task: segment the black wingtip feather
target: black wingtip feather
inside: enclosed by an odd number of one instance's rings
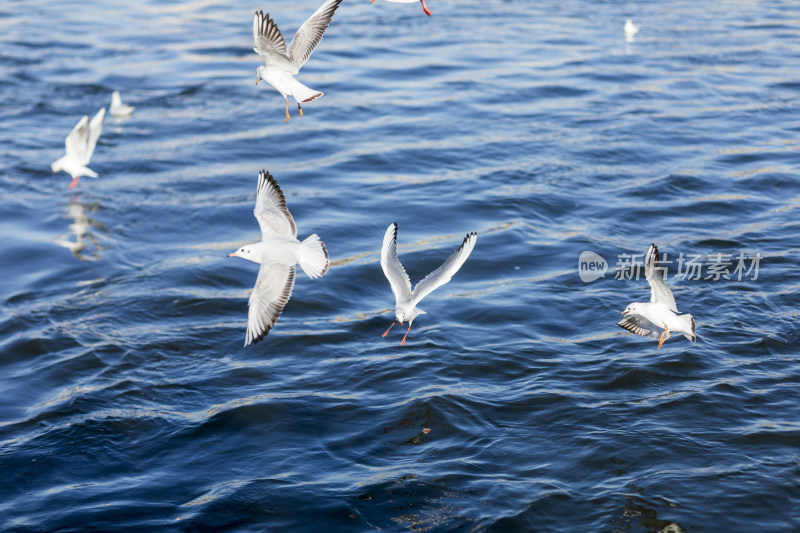
[[[642,336],[652,336],[652,332],[641,327],[637,322],[633,315],[630,315],[623,318],[617,322],[617,325],[631,334]]]
[[[474,232],[468,232],[465,237],[463,241],[461,247],[460,245],[459,250],[463,248],[468,242],[472,237],[476,237],[478,233]]]
[[[325,245],[323,241],[320,238],[320,244],[326,258],[326,265],[322,272],[321,272],[320,276],[324,276],[327,272],[329,269],[330,265],[330,261],[329,254]]]
[[[295,273],[294,269],[291,269],[282,293],[281,298],[285,301],[284,305],[276,314],[272,325],[267,327],[267,328],[250,342],[253,344],[257,343],[266,337],[276,324],[284,309],[290,299],[294,283]]]
[[[278,197],[278,207],[285,210],[288,219],[289,219],[291,228],[293,233],[296,234],[296,226],[287,206],[285,196],[282,190],[275,179],[268,170],[263,169],[259,171],[258,179],[257,194],[261,192],[262,188],[268,184],[272,186],[276,192]]]
[[[260,192],[265,185],[268,184],[274,187],[281,202],[284,207],[286,205],[284,193],[273,176],[272,176],[270,172],[263,169],[259,173],[259,181],[258,185],[257,192]]]

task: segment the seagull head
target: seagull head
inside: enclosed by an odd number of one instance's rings
[[[246,245],[233,252],[227,255],[230,257],[238,257],[249,260],[256,263],[260,263],[260,258],[255,249],[250,245]]]
[[[630,303],[623,312],[621,312],[622,315],[627,316],[631,314],[637,314],[638,312],[638,308],[636,304],[637,303]]]
[[[57,173],[58,171],[63,170],[62,159],[62,157],[51,164],[51,169],[53,174]]]
[[[265,77],[266,71],[265,66],[262,65],[257,68],[256,72],[257,76],[256,81],[256,85],[258,85],[258,82],[264,79]]]
[[[401,323],[401,327],[404,321],[408,321],[409,327],[414,320],[414,319],[421,314],[426,314],[426,312],[414,306],[410,311],[408,308],[404,309],[396,309],[395,312],[397,320]]]

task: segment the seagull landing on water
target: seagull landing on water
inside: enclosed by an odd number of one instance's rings
[[[273,19],[263,14],[263,10],[255,13],[253,24],[254,50],[264,60],[264,65],[257,68],[256,86],[260,80],[264,80],[286,99],[286,122],[290,120],[288,96],[292,96],[298,104],[299,116],[304,116],[300,104],[312,101],[322,96],[322,92],[313,90],[296,80],[295,77],[322,38],[335,12],[342,0],[327,0],[310,18],[303,23],[296,33],[287,51],[285,41]]]
[[[462,266],[473,250],[477,237],[476,232],[468,233],[460,247],[438,268],[418,283],[412,292],[410,280],[398,257],[396,247],[397,223],[393,223],[388,227],[384,236],[381,253],[381,265],[385,275],[389,281],[396,300],[395,313],[396,319],[382,336],[386,336],[398,320],[402,324],[407,320],[409,324],[408,329],[401,342],[404,345],[414,319],[420,314],[426,314],[417,305],[423,298],[437,288],[449,282],[452,277]]]
[[[88,116],[84,115],[66,138],[65,143],[66,154],[51,164],[53,174],[62,170],[70,174],[73,179],[68,188],[73,189],[78,183],[82,176],[97,178],[98,174],[91,170],[88,166],[101,132],[106,110],[102,107],[90,121]]]
[[[386,0],[387,2],[394,3],[414,3],[418,1],[420,2],[424,11],[426,15],[431,16],[432,12],[428,8],[426,4],[425,0]],[[376,1],[374,0],[370,0],[370,4]]]
[[[304,272],[311,278],[321,277],[327,272],[330,263],[328,253],[323,243],[317,235],[313,234],[301,242],[297,238],[296,225],[286,205],[284,194],[270,173],[261,169],[258,178],[257,196],[254,214],[260,226],[262,237],[261,242],[245,245],[227,257],[240,257],[261,265],[256,282],[248,303],[249,307],[245,346],[263,339],[275,324],[291,295],[295,278],[295,265],[299,263]]]
[[[624,31],[626,38],[626,42],[633,42],[636,34],[638,33],[640,26],[639,24],[635,24],[631,19],[626,19],[624,27]]]
[[[114,91],[112,94],[112,98],[110,108],[109,106],[109,111],[112,116],[120,118],[125,117],[131,115],[135,107],[129,105],[123,104],[119,91]]]
[[[655,266],[659,259],[659,252],[655,245],[651,244],[645,256],[645,275],[651,287],[651,299],[649,303],[643,302],[633,302],[621,313],[627,317],[619,321],[617,325],[635,334],[659,339],[658,350],[670,336],[670,331],[676,331],[682,333],[692,342],[696,342],[695,329],[695,322],[691,314],[678,314],[677,308],[673,295],[664,282],[664,268]],[[655,330],[663,330],[660,334]]]

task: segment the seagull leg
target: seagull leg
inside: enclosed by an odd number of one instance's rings
[[[422,5],[423,11],[424,11],[426,15],[431,16],[432,14],[432,13],[428,8],[426,4],[425,0],[420,0]]]
[[[386,337],[389,332],[391,329],[396,323],[396,321],[394,321],[390,326],[382,335],[382,337]]]
[[[660,349],[663,343],[671,336],[670,332],[668,328],[665,328],[665,329],[659,337],[659,341],[658,348],[656,349]]]
[[[73,179],[69,186],[69,189],[72,189],[76,187],[80,179],[80,176],[78,176],[74,178]]]
[[[289,107],[289,101],[287,97],[285,97],[286,103],[286,109],[285,114],[286,112],[286,119],[285,121],[287,124],[290,119],[290,116],[288,111]]]
[[[411,325],[410,323],[408,329],[401,342],[401,346],[403,346],[405,344],[406,338],[409,332],[410,332]]]
[[[300,103],[298,103],[298,109],[300,118],[301,117],[303,117],[303,113],[302,109],[300,105]]]

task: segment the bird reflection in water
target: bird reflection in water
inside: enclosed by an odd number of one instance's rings
[[[98,239],[90,230],[94,228],[100,230],[105,230],[105,226],[97,222],[91,217],[97,210],[99,205],[95,202],[85,203],[79,201],[79,196],[72,196],[68,206],[64,209],[63,217],[73,221],[69,225],[70,232],[60,235],[55,243],[68,249],[79,259],[87,261],[99,260],[101,247]]]

